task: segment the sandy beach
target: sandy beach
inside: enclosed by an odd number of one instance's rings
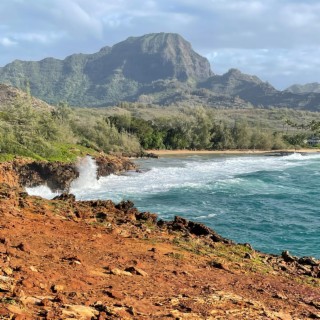
[[[320,152],[320,148],[304,148],[302,149],[293,149],[271,150],[195,150],[197,151],[189,150],[146,150],[147,153],[153,153],[159,156],[172,155],[182,155],[187,154],[185,155],[198,154],[257,154],[280,153],[286,153],[286,152],[290,153],[294,152],[301,153],[313,153]]]

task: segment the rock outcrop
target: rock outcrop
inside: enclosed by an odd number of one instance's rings
[[[0,163],[0,183],[3,182],[10,186],[31,187],[42,185],[46,185],[53,191],[67,192],[68,191],[73,180],[75,180],[79,175],[76,163],[49,162],[28,160],[24,159],[17,159],[11,162]],[[119,174],[129,170],[136,170],[137,168],[135,164],[127,158],[118,156],[101,155],[95,158],[97,165],[97,179],[102,176],[106,176],[112,174]]]

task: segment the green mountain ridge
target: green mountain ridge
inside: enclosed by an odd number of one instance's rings
[[[287,88],[286,91],[297,94],[304,93],[320,93],[320,83],[314,82],[312,83],[308,83],[303,85],[295,84]]]
[[[277,107],[285,107],[311,110],[315,111],[320,110],[320,92],[303,92],[298,94],[289,90],[283,91],[278,91],[271,85],[255,76],[247,75],[236,69],[231,69],[223,75],[215,75],[212,71],[209,61],[194,51],[190,43],[177,34],[171,33],[155,33],[136,37],[131,37],[110,47],[104,47],[99,52],[91,54],[74,54],[62,60],[51,58],[46,58],[40,61],[25,61],[15,60],[0,69],[0,82],[24,89],[29,81],[32,95],[54,105],[63,100],[73,106],[99,107],[115,105],[122,101],[164,105],[176,104],[181,105],[205,105],[218,108]]]

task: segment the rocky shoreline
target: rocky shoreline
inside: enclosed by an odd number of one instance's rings
[[[76,179],[79,175],[77,163],[50,162],[42,161],[37,161],[20,158],[18,158],[13,161],[0,164],[0,174],[1,172],[0,182],[4,182],[14,186],[25,187],[33,187],[45,184],[53,191],[68,192],[72,181]],[[102,154],[102,155],[94,157],[97,165],[97,180],[98,178],[112,174],[119,174],[131,170],[137,170],[137,166],[131,161],[128,158],[114,155],[108,155]]]
[[[254,250],[249,244],[237,244],[222,237],[205,225],[177,217],[172,221],[159,221],[156,213],[138,211],[130,200],[116,204],[109,200],[77,201],[73,195],[64,193],[52,200],[27,195],[21,187],[27,183],[42,183],[44,177],[50,177],[52,186],[68,186],[70,179],[77,176],[72,164],[66,165],[66,174],[60,174],[57,164],[41,164],[18,159],[13,162],[0,164],[0,318],[7,319],[281,319],[320,319],[320,261],[310,257],[297,258],[284,251],[281,256],[265,254]],[[116,157],[97,159],[100,175],[136,169],[128,159]]]

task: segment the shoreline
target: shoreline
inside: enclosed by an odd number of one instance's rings
[[[168,221],[160,220],[157,214],[138,210],[130,200],[115,203],[110,200],[76,200],[75,195],[64,193],[50,200],[26,194],[18,183],[18,172],[8,163],[0,164],[0,220],[2,228],[0,243],[0,314],[9,319],[34,319],[43,314],[46,319],[108,319],[201,319],[229,319],[230,314],[238,319],[309,319],[318,317],[320,294],[320,260],[313,257],[297,257],[284,250],[281,254],[268,254],[255,249],[248,243],[238,243],[223,237],[205,224],[178,216]]]
[[[251,154],[253,155],[258,154],[266,154],[289,153],[319,153],[320,149],[318,147],[317,149],[311,148],[304,148],[300,149],[296,149],[298,150],[292,149],[270,150],[166,150],[147,150],[144,152],[154,154],[158,156],[171,155],[186,155],[207,154],[231,154],[229,155],[236,154],[234,155]]]

